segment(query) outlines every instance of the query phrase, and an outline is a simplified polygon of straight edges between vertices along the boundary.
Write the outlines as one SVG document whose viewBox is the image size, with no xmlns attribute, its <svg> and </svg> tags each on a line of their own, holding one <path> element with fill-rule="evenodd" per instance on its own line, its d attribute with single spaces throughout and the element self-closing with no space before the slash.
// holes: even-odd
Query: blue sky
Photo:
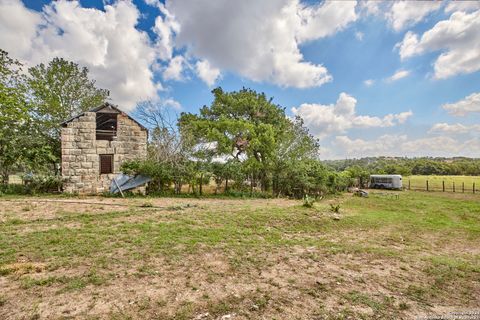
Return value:
<svg viewBox="0 0 480 320">
<path fill-rule="evenodd" d="M 197 112 L 200 107 L 211 103 L 211 89 L 220 86 L 227 90 L 236 90 L 247 87 L 264 92 L 287 110 L 289 116 L 298 115 L 321 141 L 321 158 L 339 158 L 383 155 L 402 156 L 480 156 L 480 4 L 476 1 L 424 1 L 420 2 L 388 1 L 317 1 L 281 0 L 262 2 L 250 0 L 235 2 L 224 0 L 190 2 L 146 0 L 123 1 L 85 0 L 77 2 L 36 0 L 0 0 L 0 47 L 28 65 L 46 62 L 55 56 L 61 56 L 87 66 L 100 86 L 111 90 L 113 102 L 133 113 L 137 103 L 148 99 L 177 112 Z"/>
</svg>

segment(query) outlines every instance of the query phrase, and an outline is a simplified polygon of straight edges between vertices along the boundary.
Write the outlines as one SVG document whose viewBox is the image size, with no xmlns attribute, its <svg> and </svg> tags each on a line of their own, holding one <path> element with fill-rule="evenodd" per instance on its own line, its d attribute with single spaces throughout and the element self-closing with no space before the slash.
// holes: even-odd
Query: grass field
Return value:
<svg viewBox="0 0 480 320">
<path fill-rule="evenodd" d="M 441 176 L 429 175 L 431 176 L 413 175 L 415 176 L 404 177 L 403 185 L 408 188 L 408 182 L 410 179 L 411 189 L 426 189 L 426 181 L 428 180 L 430 190 L 441 191 L 443 190 L 442 181 L 444 181 L 446 191 L 452 192 L 455 183 L 455 192 L 462 192 L 462 183 L 464 184 L 465 192 L 472 192 L 473 188 L 473 183 L 475 183 L 475 188 L 480 194 L 480 176 Z"/>
<path fill-rule="evenodd" d="M 409 192 L 399 192 L 399 199 L 387 192 L 372 193 L 369 198 L 353 197 L 347 194 L 316 203 L 314 208 L 304 208 L 299 201 L 280 199 L 261 200 L 61 198 L 0 198 L 0 319 L 60 319 L 69 318 L 92 319 L 411 319 L 420 315 L 478 308 L 480 301 L 480 195 Z M 331 212 L 330 204 L 340 204 L 340 214 Z"/>
</svg>

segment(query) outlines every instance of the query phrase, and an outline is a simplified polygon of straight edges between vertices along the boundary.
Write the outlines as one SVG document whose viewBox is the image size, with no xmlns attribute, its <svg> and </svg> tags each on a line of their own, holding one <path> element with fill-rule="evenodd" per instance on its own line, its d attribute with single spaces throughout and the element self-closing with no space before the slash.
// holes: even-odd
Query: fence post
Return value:
<svg viewBox="0 0 480 320">
<path fill-rule="evenodd" d="M 455 182 L 453 182 L 453 192 L 455 192 Z"/>
<path fill-rule="evenodd" d="M 446 181 L 442 180 L 442 191 L 445 192 L 445 182 Z"/>
<path fill-rule="evenodd" d="M 472 189 L 474 194 L 475 192 L 475 182 L 473 182 L 473 188 Z"/>
<path fill-rule="evenodd" d="M 411 190 L 410 178 L 408 181 L 408 190 Z"/>
<path fill-rule="evenodd" d="M 464 186 L 464 182 L 462 182 L 462 192 L 463 194 L 465 190 Z"/>
<path fill-rule="evenodd" d="M 426 180 L 426 191 L 429 191 L 429 182 L 430 181 Z"/>
</svg>

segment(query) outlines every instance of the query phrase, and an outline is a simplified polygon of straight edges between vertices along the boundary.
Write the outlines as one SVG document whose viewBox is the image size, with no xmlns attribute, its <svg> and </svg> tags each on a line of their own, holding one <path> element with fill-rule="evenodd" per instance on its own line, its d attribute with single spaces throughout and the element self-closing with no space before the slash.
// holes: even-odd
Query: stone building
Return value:
<svg viewBox="0 0 480 320">
<path fill-rule="evenodd" d="M 121 164 L 126 160 L 141 159 L 146 157 L 147 151 L 147 129 L 128 115 L 110 103 L 106 103 L 101 106 L 83 113 L 63 123 L 61 131 L 62 175 L 64 182 L 64 192 L 84 194 L 96 194 L 108 191 L 113 178 L 116 174 L 120 173 Z"/>
</svg>

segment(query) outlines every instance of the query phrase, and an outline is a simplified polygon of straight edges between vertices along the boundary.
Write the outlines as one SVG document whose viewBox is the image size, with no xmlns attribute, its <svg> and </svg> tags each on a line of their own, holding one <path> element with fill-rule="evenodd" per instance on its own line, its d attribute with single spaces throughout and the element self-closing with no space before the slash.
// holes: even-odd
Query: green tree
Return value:
<svg viewBox="0 0 480 320">
<path fill-rule="evenodd" d="M 19 165 L 19 161 L 23 158 L 26 149 L 24 132 L 28 129 L 29 118 L 28 107 L 26 100 L 26 93 L 24 79 L 22 75 L 22 64 L 15 60 L 9 57 L 7 52 L 0 49 L 0 166 L 2 183 L 8 183 L 8 178 L 14 168 Z"/>
<path fill-rule="evenodd" d="M 361 166 L 357 165 L 353 165 L 353 166 L 348 167 L 346 171 L 349 173 L 351 178 L 356 179 L 360 188 L 366 187 L 368 183 L 369 179 L 370 173 L 367 169 Z"/>
<path fill-rule="evenodd" d="M 276 164 L 276 160 L 284 151 L 288 152 L 286 146 L 281 144 L 294 130 L 294 124 L 285 115 L 284 109 L 272 103 L 272 99 L 268 99 L 265 94 L 244 88 L 240 91 L 224 92 L 221 88 L 217 88 L 212 91 L 214 100 L 210 107 L 205 106 L 201 108 L 199 114 L 182 113 L 179 120 L 179 125 L 182 135 L 187 135 L 194 138 L 189 140 L 193 144 L 209 144 L 214 145 L 216 155 L 220 157 L 232 158 L 242 162 L 242 166 L 247 172 L 252 188 L 259 180 L 262 190 L 266 191 L 270 187 L 271 173 Z"/>
<path fill-rule="evenodd" d="M 107 100 L 109 93 L 107 90 L 97 88 L 94 81 L 88 77 L 88 69 L 77 64 L 60 58 L 55 58 L 46 65 L 43 63 L 29 69 L 29 74 L 27 82 L 31 93 L 34 117 L 39 125 L 46 141 L 51 146 L 56 156 L 60 157 L 60 123 L 61 123 L 78 114 L 94 107 L 98 106 Z"/>
<path fill-rule="evenodd" d="M 301 196 L 315 189 L 315 193 L 320 191 L 316 182 L 311 181 L 297 185 L 292 183 L 297 180 L 297 177 L 304 176 L 309 171 L 316 181 L 322 180 L 317 169 L 324 172 L 325 168 L 318 162 L 319 146 L 318 140 L 311 135 L 300 117 L 293 118 L 282 134 L 274 153 L 272 169 L 272 177 L 273 191 L 275 195 L 286 194 L 291 194 L 292 190 L 287 191 L 286 186 L 302 192 Z M 296 177 L 292 177 L 285 179 L 285 173 L 291 174 L 294 172 L 298 173 Z"/>
</svg>

